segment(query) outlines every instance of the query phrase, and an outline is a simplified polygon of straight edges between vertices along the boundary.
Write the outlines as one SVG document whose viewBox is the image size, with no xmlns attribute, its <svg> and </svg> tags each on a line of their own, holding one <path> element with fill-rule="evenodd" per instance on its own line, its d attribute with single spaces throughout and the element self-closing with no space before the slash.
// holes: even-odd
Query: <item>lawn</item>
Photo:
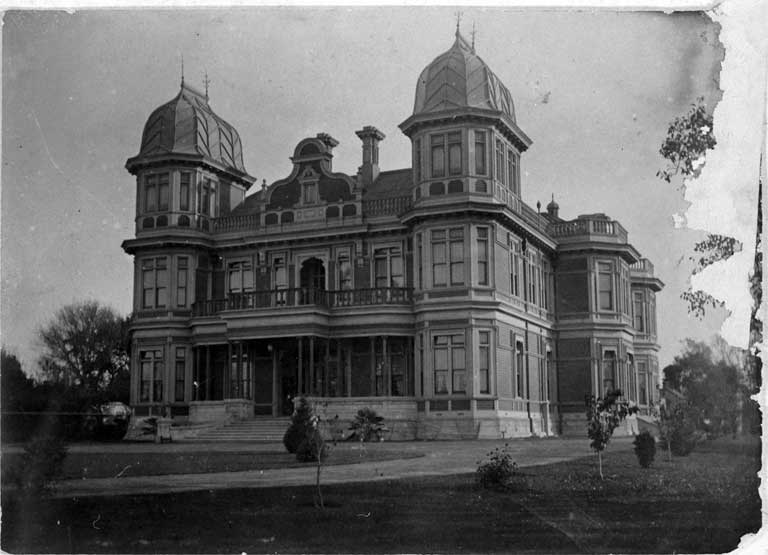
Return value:
<svg viewBox="0 0 768 555">
<path fill-rule="evenodd" d="M 190 451 L 153 453 L 149 452 L 132 453 L 108 452 L 94 453 L 73 451 L 65 458 L 63 479 L 90 479 L 120 476 L 146 476 L 172 474 L 193 474 L 219 472 L 228 472 L 297 467 L 303 466 L 295 457 L 284 450 L 279 451 L 239 452 L 204 452 Z M 333 454 L 328 460 L 328 465 L 337 465 L 418 457 L 423 455 L 409 451 L 384 451 L 373 449 L 360 449 L 358 443 L 352 444 L 339 444 L 333 447 Z M 22 455 L 19 453 L 3 454 L 2 467 L 4 477 L 9 476 L 12 468 L 20 463 Z"/>
<path fill-rule="evenodd" d="M 482 490 L 475 485 L 472 474 L 328 486 L 323 488 L 328 507 L 324 510 L 314 508 L 312 487 L 223 490 L 157 495 L 64 499 L 25 504 L 16 499 L 3 498 L 2 549 L 11 552 L 107 552 L 164 553 L 319 552 L 328 553 L 479 552 L 636 553 L 703 552 L 714 553 L 734 550 L 741 535 L 760 528 L 760 500 L 757 493 L 760 444 L 755 443 L 714 442 L 670 463 L 660 453 L 651 469 L 640 469 L 632 452 L 607 452 L 604 460 L 606 480 L 599 480 L 594 457 L 557 464 L 525 468 L 511 490 Z"/>
</svg>

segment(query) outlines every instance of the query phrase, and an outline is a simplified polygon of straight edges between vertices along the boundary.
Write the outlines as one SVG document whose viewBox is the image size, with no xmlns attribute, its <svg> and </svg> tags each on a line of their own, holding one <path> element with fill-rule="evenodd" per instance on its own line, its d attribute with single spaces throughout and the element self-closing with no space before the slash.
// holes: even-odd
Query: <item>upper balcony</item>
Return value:
<svg viewBox="0 0 768 555">
<path fill-rule="evenodd" d="M 650 260 L 646 258 L 641 258 L 639 261 L 630 265 L 630 269 L 632 273 L 654 275 L 654 267 Z"/>
<path fill-rule="evenodd" d="M 411 305 L 413 298 L 412 289 L 403 287 L 385 287 L 343 290 L 327 290 L 303 287 L 299 288 L 275 289 L 232 294 L 226 298 L 201 301 L 195 302 L 192 307 L 192 317 L 211 316 L 226 311 L 252 311 L 262 309 L 278 309 L 296 307 L 319 307 L 325 309 L 378 305 Z"/>
<path fill-rule="evenodd" d="M 620 244 L 626 244 L 628 239 L 627 231 L 616 221 L 612 220 L 603 214 L 582 215 L 573 221 L 554 222 L 549 224 L 548 229 L 549 234 L 561 243 L 572 243 L 588 241 L 605 242 Z"/>
</svg>

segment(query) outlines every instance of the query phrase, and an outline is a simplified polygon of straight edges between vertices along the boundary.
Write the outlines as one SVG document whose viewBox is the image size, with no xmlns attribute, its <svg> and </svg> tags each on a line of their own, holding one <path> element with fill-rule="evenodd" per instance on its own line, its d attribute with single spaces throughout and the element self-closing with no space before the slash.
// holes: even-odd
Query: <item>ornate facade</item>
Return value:
<svg viewBox="0 0 768 555">
<path fill-rule="evenodd" d="M 198 422 L 290 414 L 297 395 L 321 400 L 328 415 L 349 418 L 362 406 L 377 410 L 399 438 L 502 437 L 583 432 L 584 396 L 619 387 L 627 398 L 645 409 L 654 399 L 658 374 L 655 295 L 663 286 L 650 265 L 628 241 L 626 229 L 602 213 L 563 220 L 554 200 L 541 212 L 521 200 L 521 165 L 531 141 L 516 123 L 513 100 L 508 90 L 457 31 L 455 43 L 418 77 L 413 113 L 399 127 L 412 143 L 412 168 L 388 171 L 379 169 L 379 147 L 385 135 L 370 125 L 356 132 L 362 143 L 362 164 L 355 176 L 333 171 L 335 139 L 324 133 L 301 140 L 294 150 L 287 176 L 246 197 L 254 181 L 244 168 L 239 134 L 211 110 L 208 97 L 183 83 L 177 97 L 151 114 L 144 130 L 140 152 L 125 165 L 137 180 L 136 236 L 122 245 L 135 259 L 131 402 L 138 414 L 155 414 L 169 404 L 175 418 Z"/>
</svg>

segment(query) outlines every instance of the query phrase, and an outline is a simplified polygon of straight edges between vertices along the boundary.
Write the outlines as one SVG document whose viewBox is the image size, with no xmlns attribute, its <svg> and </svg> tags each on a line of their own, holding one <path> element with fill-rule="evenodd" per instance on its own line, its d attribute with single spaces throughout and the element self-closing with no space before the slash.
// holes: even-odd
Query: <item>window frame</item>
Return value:
<svg viewBox="0 0 768 555">
<path fill-rule="evenodd" d="M 174 351 L 174 402 L 183 402 L 185 399 L 186 377 L 186 348 L 177 346 Z"/>
<path fill-rule="evenodd" d="M 466 250 L 465 239 L 466 235 L 464 226 L 434 229 L 430 229 L 430 249 L 432 268 L 432 288 L 464 286 L 466 282 L 466 274 L 464 266 L 464 259 Z M 438 282 L 436 278 L 436 270 L 442 266 L 445 274 L 445 281 Z M 436 263 L 436 247 L 441 247 L 444 260 Z M 454 256 L 454 249 L 456 245 L 461 245 L 460 256 Z M 459 273 L 462 280 L 457 279 Z"/>
<path fill-rule="evenodd" d="M 189 256 L 177 256 L 176 281 L 176 306 L 183 308 L 187 307 L 188 301 L 188 297 L 187 293 L 189 288 Z"/>
<path fill-rule="evenodd" d="M 168 256 L 160 256 L 158 257 L 148 257 L 140 259 L 141 285 L 142 289 L 141 306 L 142 309 L 164 309 L 168 307 L 168 289 L 169 285 L 168 262 Z M 160 282 L 160 272 L 164 272 L 164 279 L 162 285 Z M 147 303 L 148 297 L 147 297 L 148 292 L 151 296 L 151 302 Z M 160 303 L 162 294 L 164 303 Z"/>
<path fill-rule="evenodd" d="M 477 236 L 476 240 L 477 254 L 477 283 L 481 286 L 490 286 L 490 231 L 489 227 L 482 226 L 476 228 Z"/>
<path fill-rule="evenodd" d="M 492 364 L 491 359 L 491 330 L 478 330 L 478 364 L 479 394 L 491 394 L 491 368 Z M 483 354 L 485 357 L 485 366 L 483 363 Z"/>
<path fill-rule="evenodd" d="M 164 354 L 164 348 L 161 346 L 143 346 L 139 351 L 139 402 L 147 404 L 156 403 L 162 403 L 164 398 L 163 394 Z M 148 364 L 149 375 L 149 379 L 146 379 L 145 369 Z"/>
<path fill-rule="evenodd" d="M 376 244 L 372 246 L 371 282 L 374 288 L 401 288 L 406 286 L 406 282 L 405 253 L 402 245 L 398 243 Z M 380 275 L 378 261 L 385 260 L 386 275 Z M 400 270 L 399 274 L 395 271 L 394 264 L 399 259 Z M 394 281 L 396 277 L 400 277 L 400 283 L 398 284 Z M 386 285 L 380 285 L 378 281 L 383 279 Z"/>
<path fill-rule="evenodd" d="M 596 305 L 598 311 L 603 312 L 614 312 L 616 309 L 615 295 L 616 291 L 614 275 L 614 262 L 607 260 L 598 260 L 596 263 Z M 604 306 L 602 295 L 608 293 L 608 307 Z M 603 288 L 605 284 L 603 281 L 604 276 L 608 278 L 608 283 L 609 288 L 607 290 Z"/>
<path fill-rule="evenodd" d="M 477 175 L 488 177 L 487 135 L 489 133 L 485 130 L 474 130 L 474 135 L 475 161 L 474 168 Z"/>
<path fill-rule="evenodd" d="M 432 345 L 434 388 L 434 395 L 438 396 L 455 395 L 464 395 L 468 394 L 467 385 L 467 368 L 466 359 L 467 349 L 465 331 L 441 331 L 432 334 Z M 438 353 L 444 353 L 445 368 L 438 368 Z M 441 383 L 445 383 L 446 391 L 439 391 L 437 386 Z M 437 378 L 439 374 L 445 374 L 443 381 Z M 463 389 L 455 386 L 463 380 Z M 457 361 L 461 361 L 461 366 L 455 365 Z"/>
<path fill-rule="evenodd" d="M 336 283 L 338 290 L 354 290 L 354 274 L 350 249 L 346 248 L 344 249 L 339 249 L 336 254 Z M 349 275 L 348 279 L 342 279 L 342 269 L 345 264 L 348 265 L 348 269 Z"/>
</svg>

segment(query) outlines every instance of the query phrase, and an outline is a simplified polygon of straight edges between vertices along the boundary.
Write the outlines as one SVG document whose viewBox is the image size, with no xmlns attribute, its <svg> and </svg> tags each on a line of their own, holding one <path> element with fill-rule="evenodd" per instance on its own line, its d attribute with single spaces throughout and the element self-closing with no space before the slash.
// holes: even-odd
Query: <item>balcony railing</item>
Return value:
<svg viewBox="0 0 768 555">
<path fill-rule="evenodd" d="M 631 264 L 630 267 L 631 271 L 652 274 L 654 273 L 654 268 L 653 264 L 649 260 L 645 258 L 641 258 L 638 262 Z"/>
<path fill-rule="evenodd" d="M 566 222 L 559 222 L 550 224 L 548 231 L 553 237 L 562 238 L 594 235 L 612 237 L 616 238 L 621 242 L 627 242 L 627 232 L 618 222 L 602 217 L 580 217 L 578 219 Z"/>
<path fill-rule="evenodd" d="M 305 306 L 317 306 L 325 308 L 344 307 L 372 305 L 387 305 L 408 304 L 412 303 L 412 289 L 400 287 L 382 287 L 348 290 L 327 290 L 312 288 L 298 288 L 267 290 L 230 294 L 228 298 L 199 301 L 192 306 L 193 316 L 206 316 L 216 314 L 223 311 L 239 311 L 260 309 Z"/>
<path fill-rule="evenodd" d="M 379 216 L 390 215 L 397 216 L 405 212 L 411 208 L 413 199 L 409 196 L 395 197 L 367 200 L 363 202 L 363 212 L 365 216 Z"/>
</svg>

